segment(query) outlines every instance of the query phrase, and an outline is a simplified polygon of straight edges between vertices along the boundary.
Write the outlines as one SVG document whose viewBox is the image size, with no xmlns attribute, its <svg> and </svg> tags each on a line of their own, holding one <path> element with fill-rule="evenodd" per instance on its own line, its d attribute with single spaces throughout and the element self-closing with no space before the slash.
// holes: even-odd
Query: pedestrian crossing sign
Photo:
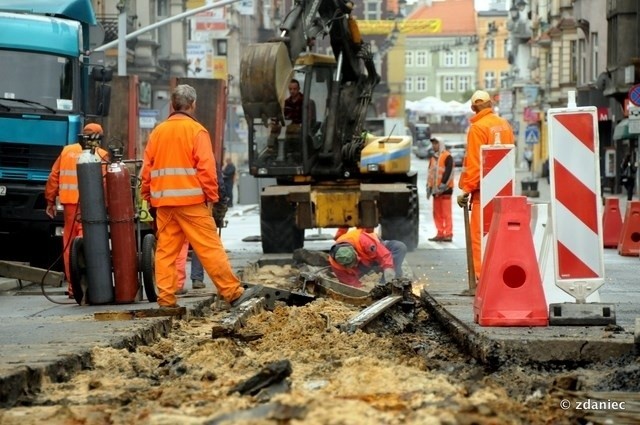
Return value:
<svg viewBox="0 0 640 425">
<path fill-rule="evenodd" d="M 537 144 L 539 141 L 540 137 L 540 133 L 539 128 L 536 124 L 531 124 L 526 127 L 525 132 L 525 143 L 528 144 Z"/>
</svg>

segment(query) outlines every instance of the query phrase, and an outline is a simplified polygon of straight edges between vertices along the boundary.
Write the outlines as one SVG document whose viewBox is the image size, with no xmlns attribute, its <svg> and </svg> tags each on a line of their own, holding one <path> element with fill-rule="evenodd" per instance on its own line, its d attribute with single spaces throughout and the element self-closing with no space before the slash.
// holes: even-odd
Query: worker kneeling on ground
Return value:
<svg viewBox="0 0 640 425">
<path fill-rule="evenodd" d="M 383 273 L 382 284 L 389 282 L 397 277 L 402 277 L 402 264 L 408 249 L 403 242 L 394 240 L 381 241 L 375 233 L 363 229 L 355 228 L 338 237 L 330 250 L 329 261 L 333 272 L 341 283 L 355 287 L 363 287 L 360 278 L 367 273 L 381 269 Z"/>
<path fill-rule="evenodd" d="M 219 297 L 235 306 L 261 292 L 262 287 L 258 285 L 245 291 L 232 270 L 209 207 L 218 202 L 218 183 L 216 165 L 209 133 L 194 117 L 196 106 L 196 90 L 187 84 L 177 86 L 171 96 L 171 104 L 174 111 L 167 120 L 157 126 L 150 135 L 144 154 L 141 191 L 142 197 L 150 203 L 157 223 L 157 245 L 155 255 L 155 273 L 159 307 L 176 308 L 176 292 L 178 288 L 178 275 L 176 261 L 186 240 L 190 243 L 205 269 L 214 282 Z"/>
</svg>

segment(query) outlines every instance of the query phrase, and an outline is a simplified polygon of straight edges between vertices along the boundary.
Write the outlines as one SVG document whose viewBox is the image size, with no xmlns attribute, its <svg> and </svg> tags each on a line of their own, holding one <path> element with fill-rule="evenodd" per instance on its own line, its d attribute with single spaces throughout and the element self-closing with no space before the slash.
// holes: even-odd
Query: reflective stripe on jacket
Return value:
<svg viewBox="0 0 640 425">
<path fill-rule="evenodd" d="M 76 168 L 78 159 L 82 152 L 81 145 L 78 143 L 64 147 L 61 153 L 54 163 L 45 187 L 45 199 L 50 203 L 54 203 L 57 195 L 61 204 L 78 204 L 79 200 L 78 181 Z M 104 161 L 108 158 L 108 154 L 105 150 L 98 148 L 96 152 Z M 103 176 L 106 170 L 103 166 Z"/>
<path fill-rule="evenodd" d="M 148 143 L 144 153 L 144 161 L 142 173 L 142 186 L 141 191 L 143 199 L 150 200 L 152 207 L 193 205 L 209 201 L 214 203 L 218 201 L 218 184 L 215 159 L 214 159 L 210 137 L 206 129 L 194 119 L 187 115 L 179 113 L 169 117 L 166 121 L 157 126 L 150 135 Z"/>
<path fill-rule="evenodd" d="M 496 133 L 500 133 L 500 140 L 502 144 L 514 144 L 514 135 L 510 124 L 504 119 L 496 115 L 490 107 L 479 112 L 470 119 L 471 124 L 467 136 L 467 149 L 463 164 L 463 170 L 460 177 L 459 186 L 464 192 L 469 193 L 479 190 L 480 184 L 480 158 L 482 145 L 489 145 L 494 143 Z"/>
<path fill-rule="evenodd" d="M 434 189 L 434 191 L 444 182 L 450 190 L 453 188 L 453 174 L 452 169 L 449 174 L 447 180 L 443 182 L 443 177 L 446 170 L 446 164 L 447 158 L 451 156 L 450 152 L 446 150 L 440 152 L 439 157 L 432 157 L 430 160 L 427 187 Z"/>
</svg>

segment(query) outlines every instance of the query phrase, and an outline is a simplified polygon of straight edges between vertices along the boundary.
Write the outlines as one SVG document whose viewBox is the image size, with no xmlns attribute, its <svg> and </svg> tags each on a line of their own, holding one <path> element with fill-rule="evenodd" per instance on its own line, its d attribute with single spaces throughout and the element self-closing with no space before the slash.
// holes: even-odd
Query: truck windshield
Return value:
<svg viewBox="0 0 640 425">
<path fill-rule="evenodd" d="M 71 111 L 75 109 L 73 101 L 74 83 L 73 61 L 65 57 L 40 53 L 0 50 L 0 102 L 4 107 L 0 110 L 25 109 L 52 109 L 56 111 Z"/>
</svg>

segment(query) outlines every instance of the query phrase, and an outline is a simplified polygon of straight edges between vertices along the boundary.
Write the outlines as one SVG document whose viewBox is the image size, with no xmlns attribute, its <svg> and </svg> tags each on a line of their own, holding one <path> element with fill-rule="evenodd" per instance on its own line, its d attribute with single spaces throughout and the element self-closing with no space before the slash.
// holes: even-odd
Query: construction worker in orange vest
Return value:
<svg viewBox="0 0 640 425">
<path fill-rule="evenodd" d="M 389 282 L 397 277 L 402 277 L 402 263 L 407 252 L 407 247 L 403 242 L 393 240 L 381 241 L 376 234 L 365 229 L 355 228 L 338 237 L 335 243 L 330 249 L 329 262 L 333 272 L 341 283 L 355 287 L 362 287 L 360 277 L 374 270 L 381 269 L 383 273 L 382 283 Z"/>
<path fill-rule="evenodd" d="M 82 228 L 80 216 L 78 182 L 76 170 L 77 161 L 83 149 L 80 143 L 76 143 L 64 147 L 52 168 L 45 187 L 45 198 L 47 202 L 46 213 L 52 220 L 57 213 L 56 204 L 56 196 L 63 208 L 64 219 L 63 238 L 63 256 L 64 268 L 67 281 L 69 298 L 73 298 L 69 258 L 71 242 L 77 237 L 82 235 Z M 98 123 L 90 123 L 84 127 L 83 134 L 91 139 L 96 146 L 100 144 L 103 134 L 103 128 Z M 96 153 L 107 163 L 109 155 L 105 150 L 97 148 Z"/>
<path fill-rule="evenodd" d="M 191 245 L 207 273 L 215 283 L 219 297 L 235 306 L 260 293 L 263 287 L 257 285 L 245 291 L 232 270 L 227 255 L 219 237 L 211 211 L 218 198 L 218 182 L 216 172 L 216 161 L 213 155 L 211 140 L 207 129 L 195 119 L 197 93 L 193 87 L 183 84 L 176 86 L 171 95 L 171 104 L 173 111 L 167 120 L 157 126 L 150 135 L 144 154 L 141 194 L 151 205 L 154 218 L 157 223 L 157 243 L 155 255 L 155 268 L 156 284 L 159 291 L 158 303 L 161 308 L 177 308 L 176 293 L 178 289 L 178 272 L 175 264 L 186 239 Z"/>
<path fill-rule="evenodd" d="M 437 234 L 428 240 L 439 242 L 451 242 L 453 235 L 452 210 L 451 198 L 453 191 L 454 169 L 453 159 L 446 147 L 439 139 L 432 137 L 431 141 L 434 153 L 430 160 L 428 171 L 427 186 L 427 199 L 433 195 L 433 216 Z"/>
<path fill-rule="evenodd" d="M 464 192 L 457 197 L 457 203 L 462 208 L 469 206 L 471 213 L 470 226 L 474 267 L 475 275 L 478 280 L 481 270 L 481 248 L 482 230 L 480 225 L 482 210 L 480 206 L 480 164 L 481 146 L 493 144 L 498 134 L 500 142 L 504 144 L 514 144 L 514 134 L 508 121 L 495 114 L 493 110 L 493 104 L 490 96 L 486 91 L 478 90 L 471 97 L 471 108 L 476 114 L 470 119 L 471 125 L 467 134 L 467 147 L 463 165 L 463 169 L 459 181 L 459 188 Z"/>
</svg>

